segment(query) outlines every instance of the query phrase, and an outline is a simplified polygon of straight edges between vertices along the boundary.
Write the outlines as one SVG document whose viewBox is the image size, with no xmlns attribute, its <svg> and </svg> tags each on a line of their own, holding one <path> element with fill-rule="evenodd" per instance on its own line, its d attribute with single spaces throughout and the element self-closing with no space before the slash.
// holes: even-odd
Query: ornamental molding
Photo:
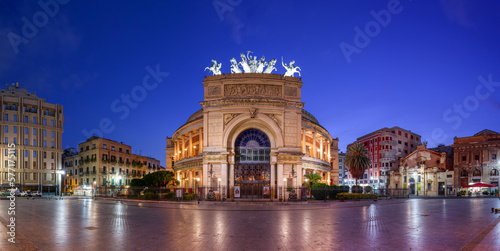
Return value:
<svg viewBox="0 0 500 251">
<path fill-rule="evenodd" d="M 224 114 L 224 126 L 225 128 L 230 121 L 231 121 L 241 113 L 235 113 L 233 114 Z"/>
<path fill-rule="evenodd" d="M 233 106 L 252 105 L 250 106 L 259 105 L 265 105 L 284 106 L 298 108 L 302 109 L 305 103 L 293 101 L 281 100 L 271 99 L 267 99 L 263 98 L 263 99 L 252 98 L 250 99 L 231 99 L 217 100 L 203 101 L 199 104 L 204 108 L 222 106 Z"/>
</svg>

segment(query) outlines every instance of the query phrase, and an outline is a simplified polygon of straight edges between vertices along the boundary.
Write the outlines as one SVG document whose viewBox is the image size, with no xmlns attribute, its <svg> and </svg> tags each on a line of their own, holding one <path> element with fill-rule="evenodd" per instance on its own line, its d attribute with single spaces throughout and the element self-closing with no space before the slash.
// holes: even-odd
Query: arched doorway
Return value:
<svg viewBox="0 0 500 251">
<path fill-rule="evenodd" d="M 410 191 L 410 195 L 415 195 L 415 180 L 414 178 L 410 178 L 409 183 L 410 181 L 410 187 L 409 185 Z"/>
<path fill-rule="evenodd" d="M 268 137 L 265 133 L 258 129 L 248 129 L 240 133 L 235 142 L 235 156 L 234 179 L 234 185 L 240 187 L 240 197 L 263 197 L 263 189 L 270 186 L 270 142 Z"/>
<path fill-rule="evenodd" d="M 468 185 L 468 172 L 466 170 L 462 170 L 460 174 L 460 186 L 463 187 L 467 185 Z"/>
</svg>

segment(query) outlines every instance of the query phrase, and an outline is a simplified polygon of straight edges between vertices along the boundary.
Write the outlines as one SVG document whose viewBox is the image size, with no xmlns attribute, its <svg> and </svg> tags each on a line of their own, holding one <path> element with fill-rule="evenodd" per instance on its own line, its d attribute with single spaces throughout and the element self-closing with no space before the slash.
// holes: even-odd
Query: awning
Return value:
<svg viewBox="0 0 500 251">
<path fill-rule="evenodd" d="M 497 187 L 497 185 L 486 184 L 482 183 L 476 183 L 472 185 L 467 185 L 463 186 L 464 188 L 475 187 Z"/>
</svg>

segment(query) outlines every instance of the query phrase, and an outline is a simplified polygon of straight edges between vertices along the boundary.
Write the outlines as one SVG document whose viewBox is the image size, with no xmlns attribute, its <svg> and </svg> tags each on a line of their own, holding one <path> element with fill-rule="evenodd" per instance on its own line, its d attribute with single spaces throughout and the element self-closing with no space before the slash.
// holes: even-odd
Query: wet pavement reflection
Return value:
<svg viewBox="0 0 500 251">
<path fill-rule="evenodd" d="M 85 199 L 47 200 L 43 199 L 29 200 L 18 200 L 16 212 L 17 231 L 25 236 L 37 247 L 43 250 L 204 250 L 380 250 L 458 250 L 470 241 L 499 216 L 490 213 L 492 207 L 500 208 L 500 201 L 496 199 L 411 199 L 395 200 L 331 202 L 305 205 L 272 205 L 226 204 L 220 205 L 122 202 L 121 201 Z M 7 201 L 0 201 L 0 212 L 7 212 Z M 496 228 L 486 234 L 500 235 L 500 230 Z M 500 241 L 494 238 L 491 245 L 500 245 Z M 7 219 L 4 213 L 0 213 L 3 220 Z"/>
</svg>

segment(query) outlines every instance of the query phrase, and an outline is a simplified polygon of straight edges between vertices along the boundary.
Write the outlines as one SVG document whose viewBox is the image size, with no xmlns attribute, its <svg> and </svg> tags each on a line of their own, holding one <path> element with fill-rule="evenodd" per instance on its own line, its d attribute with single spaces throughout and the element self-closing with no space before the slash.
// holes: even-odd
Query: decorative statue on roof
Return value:
<svg viewBox="0 0 500 251">
<path fill-rule="evenodd" d="M 298 73 L 300 77 L 301 76 L 299 71 L 301 70 L 300 67 L 297 67 L 294 65 L 295 61 L 291 61 L 289 64 L 289 66 L 284 63 L 283 60 L 283 56 L 282 58 L 282 64 L 285 69 L 286 69 L 286 74 L 285 72 L 284 76 L 292 76 L 295 74 L 293 73 Z"/>
<path fill-rule="evenodd" d="M 231 65 L 231 73 L 242 73 L 242 70 L 238 67 L 238 63 L 234 57 L 230 59 Z"/>
<path fill-rule="evenodd" d="M 257 66 L 256 73 L 262 73 L 264 70 L 264 68 L 267 64 L 267 62 L 265 62 L 265 58 L 263 55 L 262 57 L 258 63 Z"/>
<path fill-rule="evenodd" d="M 207 70 L 208 69 L 211 73 L 212 71 L 213 75 L 221 75 L 221 70 L 220 72 L 221 67 L 221 63 L 217 64 L 217 61 L 212 59 L 213 65 L 212 63 L 211 67 L 206 67 L 205 70 Z"/>
<path fill-rule="evenodd" d="M 247 59 L 245 55 L 243 54 L 245 53 L 240 53 L 240 56 L 242 60 L 238 63 L 242 66 L 244 72 L 247 73 L 251 72 L 250 71 L 250 68 L 247 62 Z"/>
<path fill-rule="evenodd" d="M 258 63 L 257 57 L 255 56 L 252 57 L 249 53 L 254 53 L 250 51 L 247 52 L 248 63 L 250 70 L 251 73 L 257 73 Z"/>
<path fill-rule="evenodd" d="M 277 60 L 275 59 L 271 59 L 267 67 L 264 71 L 263 73 L 267 73 L 268 74 L 272 73 L 273 70 L 278 70 L 273 66 L 275 65 Z"/>
</svg>

